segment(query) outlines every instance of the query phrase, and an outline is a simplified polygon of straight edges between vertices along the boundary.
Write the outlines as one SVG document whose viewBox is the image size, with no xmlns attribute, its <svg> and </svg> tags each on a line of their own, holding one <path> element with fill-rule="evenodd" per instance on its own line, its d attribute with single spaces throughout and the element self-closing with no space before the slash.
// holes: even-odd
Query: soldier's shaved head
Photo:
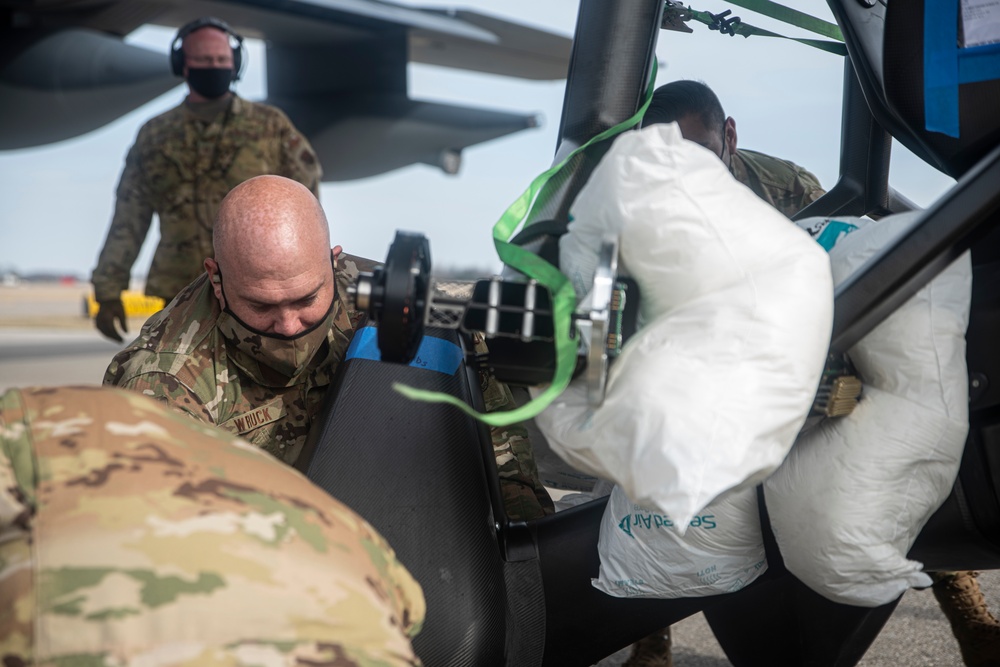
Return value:
<svg viewBox="0 0 1000 667">
<path fill-rule="evenodd" d="M 296 259 L 310 258 L 329 263 L 330 238 L 328 222 L 319 202 L 309 189 L 294 180 L 274 175 L 265 175 L 252 178 L 235 187 L 225 198 L 220 207 L 213 233 L 213 242 L 216 259 L 225 266 L 231 263 L 253 265 L 256 270 L 265 273 L 282 272 Z"/>
<path fill-rule="evenodd" d="M 296 334 L 314 324 L 325 315 L 333 299 L 333 272 L 328 223 L 319 202 L 309 189 L 297 182 L 280 176 L 267 175 L 249 179 L 232 190 L 222 202 L 213 232 L 215 258 L 206 260 L 205 266 L 216 285 L 216 294 L 222 304 L 248 324 L 263 331 L 287 336 Z"/>
</svg>

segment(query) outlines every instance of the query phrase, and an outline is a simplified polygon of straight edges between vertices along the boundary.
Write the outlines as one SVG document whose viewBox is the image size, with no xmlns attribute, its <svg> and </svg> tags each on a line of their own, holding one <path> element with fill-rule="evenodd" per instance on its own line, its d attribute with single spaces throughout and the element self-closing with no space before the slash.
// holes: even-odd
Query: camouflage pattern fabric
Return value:
<svg viewBox="0 0 1000 667">
<path fill-rule="evenodd" d="M 194 281 L 160 312 L 149 318 L 136 339 L 114 357 L 105 374 L 103 384 L 118 386 L 156 398 L 200 420 L 216 425 L 249 441 L 287 463 L 294 464 L 302 450 L 314 419 L 320 410 L 325 392 L 332 380 L 363 314 L 350 308 L 347 299 L 347 286 L 357 278 L 359 270 L 356 258 L 341 254 L 336 267 L 333 324 L 327 337 L 327 347 L 316 354 L 308 369 L 289 385 L 289 378 L 270 372 L 266 366 L 249 363 L 244 353 L 237 354 L 217 324 L 222 311 L 205 273 Z"/>
<path fill-rule="evenodd" d="M 252 177 L 271 173 L 291 178 L 310 188 L 317 195 L 322 171 L 313 149 L 280 109 L 247 101 L 234 96 L 209 123 L 184 103 L 147 122 L 140 130 L 135 143 L 129 151 L 118 186 L 116 206 L 111 225 L 92 278 L 97 302 L 115 300 L 128 287 L 131 269 L 147 235 L 154 212 L 159 216 L 160 239 L 147 276 L 146 294 L 170 300 L 203 271 L 203 258 L 213 256 L 212 231 L 220 202 L 233 187 Z"/>
<path fill-rule="evenodd" d="M 545 515 L 555 513 L 554 503 L 540 480 L 528 431 L 522 423 L 501 427 L 491 427 L 491 437 L 505 511 L 511 520 L 527 520 L 540 518 Z M 479 376 L 486 411 L 510 410 L 517 406 L 508 386 L 499 382 L 488 372 L 480 371 Z M 487 346 L 481 333 L 473 336 L 474 351 L 479 354 L 487 354 Z"/>
<path fill-rule="evenodd" d="M 733 176 L 740 182 L 748 186 L 762 199 L 789 218 L 825 193 L 814 175 L 794 163 L 754 151 L 737 149 L 731 163 Z"/>
<path fill-rule="evenodd" d="M 364 520 L 290 468 L 220 430 L 176 414 L 140 395 L 99 387 L 13 389 L 0 396 L 0 653 L 4 666 L 218 665 L 226 667 L 272 665 L 420 665 L 409 641 L 421 628 L 426 608 L 422 591 L 381 536 Z"/>
</svg>

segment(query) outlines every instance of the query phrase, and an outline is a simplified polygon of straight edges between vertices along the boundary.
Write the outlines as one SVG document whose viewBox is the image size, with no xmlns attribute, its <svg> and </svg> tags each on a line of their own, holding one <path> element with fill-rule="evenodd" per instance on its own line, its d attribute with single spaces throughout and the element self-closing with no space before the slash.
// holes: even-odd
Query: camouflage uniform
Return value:
<svg viewBox="0 0 1000 667">
<path fill-rule="evenodd" d="M 221 310 L 205 274 L 182 291 L 165 309 L 148 320 L 137 339 L 114 357 L 105 374 L 104 383 L 136 391 L 165 402 L 193 417 L 219 426 L 246 439 L 289 464 L 296 463 L 323 402 L 323 398 L 363 316 L 361 312 L 349 309 L 346 287 L 355 280 L 360 270 L 370 270 L 371 261 L 342 254 L 337 261 L 334 313 L 326 351 L 322 349 L 295 383 L 287 386 L 287 377 L 276 378 L 269 369 L 236 351 L 217 324 Z M 526 429 L 518 425 L 490 430 L 508 514 L 512 519 L 533 519 L 555 510 L 539 479 Z M 483 388 L 488 411 L 513 407 L 509 389 L 486 374 Z"/>
<path fill-rule="evenodd" d="M 731 167 L 734 178 L 749 187 L 763 200 L 789 218 L 825 193 L 814 175 L 794 163 L 754 151 L 737 149 L 733 156 Z"/>
<path fill-rule="evenodd" d="M 160 239 L 146 281 L 146 294 L 169 300 L 203 271 L 202 260 L 213 255 L 212 230 L 221 199 L 235 186 L 252 177 L 267 174 L 282 175 L 307 185 L 317 196 L 321 170 L 314 151 L 280 110 L 266 105 L 249 102 L 235 96 L 206 104 L 218 112 L 207 120 L 186 102 L 145 123 L 128 154 L 118 186 L 116 207 L 108 235 L 92 277 L 96 301 L 116 300 L 128 286 L 131 269 L 148 232 L 153 212 L 159 216 Z"/>
<path fill-rule="evenodd" d="M 4 665 L 88 666 L 137 665 L 420 665 L 410 643 L 424 621 L 425 603 L 422 591 L 381 536 L 360 517 L 294 471 L 222 431 L 175 414 L 143 396 L 100 387 L 12 389 L 0 397 L 0 656 Z"/>
<path fill-rule="evenodd" d="M 507 426 L 491 428 L 491 436 L 505 510 L 510 520 L 527 520 L 540 518 L 545 515 L 555 513 L 554 504 L 540 480 L 527 427 L 520 423 Z M 479 377 L 486 411 L 511 410 L 517 407 L 508 385 L 499 382 L 488 372 L 480 370 Z M 475 352 L 485 355 L 488 351 L 482 335 L 477 333 L 473 339 Z"/>
<path fill-rule="evenodd" d="M 136 391 L 165 402 L 200 420 L 214 424 L 246 439 L 289 464 L 294 464 L 300 453 L 327 388 L 331 382 L 362 317 L 362 312 L 349 309 L 347 287 L 358 275 L 357 261 L 343 255 L 338 259 L 335 277 L 333 324 L 327 337 L 328 348 L 319 351 L 295 383 L 288 385 L 286 377 L 275 377 L 268 369 L 243 355 L 229 342 L 218 325 L 221 309 L 205 273 L 185 288 L 166 308 L 149 319 L 136 339 L 114 357 L 105 374 L 104 383 Z"/>
</svg>

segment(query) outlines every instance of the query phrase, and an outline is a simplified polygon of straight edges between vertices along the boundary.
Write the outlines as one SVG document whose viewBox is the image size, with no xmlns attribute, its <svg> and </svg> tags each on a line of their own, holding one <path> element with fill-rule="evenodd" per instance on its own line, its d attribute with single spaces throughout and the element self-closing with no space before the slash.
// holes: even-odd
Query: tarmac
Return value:
<svg viewBox="0 0 1000 667">
<path fill-rule="evenodd" d="M 104 339 L 84 315 L 83 302 L 89 288 L 88 284 L 52 285 L 23 284 L 18 286 L 0 286 L 0 393 L 11 387 L 35 385 L 99 384 L 110 358 L 124 345 Z M 954 667 L 962 665 L 957 644 L 931 592 L 911 590 L 904 597 L 893 616 L 860 663 L 860 667 Z M 672 626 L 674 667 L 725 667 L 730 665 L 700 613 Z M 991 610 L 1000 614 L 1000 571 L 990 571 L 980 575 L 980 582 Z M 598 663 L 598 667 L 618 667 L 628 656 L 628 648 Z M 129 320 L 128 330 L 131 337 L 137 334 L 143 322 L 142 318 Z"/>
</svg>

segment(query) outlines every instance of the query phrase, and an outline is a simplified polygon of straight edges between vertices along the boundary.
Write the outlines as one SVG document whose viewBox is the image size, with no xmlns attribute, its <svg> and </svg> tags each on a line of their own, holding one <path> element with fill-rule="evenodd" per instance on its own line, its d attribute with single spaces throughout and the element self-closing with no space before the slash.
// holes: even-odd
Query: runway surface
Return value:
<svg viewBox="0 0 1000 667">
<path fill-rule="evenodd" d="M 106 340 L 95 331 L 91 322 L 82 315 L 82 298 L 86 293 L 87 285 L 0 287 L 0 393 L 8 388 L 28 385 L 99 384 L 109 360 L 122 345 Z M 956 642 L 930 591 L 910 591 L 905 596 L 884 630 L 859 665 L 863 667 L 956 667 L 962 665 Z M 725 667 L 730 665 L 701 615 L 697 614 L 673 626 L 675 667 Z M 992 611 L 1000 613 L 1000 572 L 987 572 L 979 578 Z M 602 667 L 617 667 L 626 659 L 628 651 L 624 650 L 598 663 Z M 129 329 L 133 337 L 142 325 L 141 320 L 130 322 Z"/>
</svg>

